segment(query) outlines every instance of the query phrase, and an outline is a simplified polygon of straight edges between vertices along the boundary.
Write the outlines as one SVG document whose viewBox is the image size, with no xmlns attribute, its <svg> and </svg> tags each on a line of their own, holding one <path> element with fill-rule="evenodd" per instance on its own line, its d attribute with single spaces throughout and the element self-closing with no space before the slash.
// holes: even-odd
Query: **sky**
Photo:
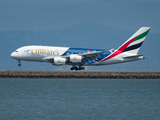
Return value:
<svg viewBox="0 0 160 120">
<path fill-rule="evenodd" d="M 43 43 L 42 45 L 49 43 L 48 45 L 56 44 L 62 46 L 78 47 L 89 46 L 92 48 L 99 48 L 106 45 L 110 49 L 110 46 L 115 45 L 111 49 L 117 47 L 132 35 L 131 33 L 136 32 L 139 28 L 144 26 L 151 27 L 151 29 L 143 46 L 140 51 L 143 55 L 143 53 L 150 54 L 144 63 L 144 67 L 140 69 L 151 70 L 159 70 L 159 63 L 160 57 L 159 52 L 160 20 L 160 0 L 0 0 L 0 40 L 7 45 L 10 43 L 10 49 L 5 54 L 3 50 L 5 46 L 1 43 L 1 56 L 6 56 L 0 58 L 0 67 L 6 69 L 12 68 L 17 69 L 17 61 L 16 61 L 9 57 L 11 52 L 19 47 L 22 43 L 26 45 L 38 44 Z M 142 64 L 139 62 L 121 64 L 118 68 L 128 69 L 128 66 L 135 66 L 135 64 Z M 117 69 L 116 65 L 109 67 L 104 66 L 104 69 Z M 21 69 L 26 69 L 30 64 L 32 69 L 33 64 L 25 62 L 26 66 Z M 16 66 L 6 67 L 14 61 Z M 57 41 L 57 33 L 59 36 L 59 41 L 54 43 L 54 41 Z M 36 66 L 44 67 L 43 63 L 41 66 L 37 62 Z M 35 36 L 41 40 L 37 43 Z M 52 30 L 58 32 L 52 35 Z M 107 41 L 102 45 L 104 38 Z M 85 32 L 84 28 L 90 31 Z M 145 65 L 148 61 L 150 65 Z M 50 69 L 53 69 L 51 65 Z M 82 24 L 82 28 L 80 27 Z"/>
<path fill-rule="evenodd" d="M 160 33 L 160 23 L 159 25 L 160 17 L 160 0 L 13 0 L 0 0 L 0 31 L 15 31 L 19 30 L 34 31 L 43 31 L 53 29 L 62 29 L 66 28 L 75 24 L 84 23 L 95 23 L 102 24 L 122 30 L 127 30 L 135 32 L 139 28 L 143 26 L 148 26 L 152 28 L 150 32 L 155 33 Z"/>
</svg>

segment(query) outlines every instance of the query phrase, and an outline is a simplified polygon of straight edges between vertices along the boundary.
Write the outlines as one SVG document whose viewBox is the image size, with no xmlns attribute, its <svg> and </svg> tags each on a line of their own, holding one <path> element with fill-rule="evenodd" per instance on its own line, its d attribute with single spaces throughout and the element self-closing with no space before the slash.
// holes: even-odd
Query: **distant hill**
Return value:
<svg viewBox="0 0 160 120">
<path fill-rule="evenodd" d="M 17 66 L 18 62 L 10 57 L 11 52 L 12 52 L 16 49 L 22 46 L 31 45 L 36 45 L 59 46 L 78 47 L 87 48 L 108 49 L 117 48 L 129 38 L 134 32 L 120 30 L 100 24 L 88 23 L 83 23 L 79 24 L 76 24 L 65 29 L 58 30 L 36 31 L 26 31 L 22 30 L 16 31 L 4 31 L 0 32 L 0 38 L 1 42 L 0 47 L 0 69 L 7 70 L 54 70 L 58 69 L 59 70 L 63 69 L 65 70 L 70 69 L 71 66 L 52 66 L 52 65 L 48 63 L 28 62 L 23 62 L 22 60 L 22 68 Z M 147 37 L 140 50 L 141 55 L 142 54 L 148 54 L 148 55 L 145 60 L 142 60 L 133 62 L 114 65 L 103 66 L 95 67 L 85 67 L 89 70 L 160 70 L 160 62 L 159 64 L 160 56 L 159 49 L 160 41 L 159 43 L 160 33 L 154 34 L 150 32 Z M 138 29 L 134 31 L 136 31 L 140 28 L 136 28 Z"/>
</svg>

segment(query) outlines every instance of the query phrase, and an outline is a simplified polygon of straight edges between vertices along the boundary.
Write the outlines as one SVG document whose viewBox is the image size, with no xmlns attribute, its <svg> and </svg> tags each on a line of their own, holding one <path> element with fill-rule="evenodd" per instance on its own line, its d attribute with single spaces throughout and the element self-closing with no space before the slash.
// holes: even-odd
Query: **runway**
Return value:
<svg viewBox="0 0 160 120">
<path fill-rule="evenodd" d="M 78 78 L 87 78 L 85 79 L 92 78 L 97 79 L 101 78 L 106 79 L 160 79 L 160 71 L 31 71 L 25 70 L 21 71 L 7 70 L 0 70 L 0 78 Z"/>
</svg>

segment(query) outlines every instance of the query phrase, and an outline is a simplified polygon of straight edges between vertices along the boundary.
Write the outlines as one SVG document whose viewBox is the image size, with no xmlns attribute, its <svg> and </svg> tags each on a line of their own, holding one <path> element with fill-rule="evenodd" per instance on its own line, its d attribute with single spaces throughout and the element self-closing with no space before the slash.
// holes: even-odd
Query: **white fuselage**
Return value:
<svg viewBox="0 0 160 120">
<path fill-rule="evenodd" d="M 11 54 L 11 57 L 20 61 L 22 60 L 25 61 L 29 61 L 44 62 L 48 62 L 54 64 L 52 65 L 56 65 L 51 59 L 62 57 L 63 57 L 62 55 L 70 48 L 68 47 L 58 47 L 42 46 L 24 46 L 26 47 L 22 47 L 18 49 Z M 134 59 L 132 58 L 124 59 L 125 56 L 133 56 L 133 54 L 121 53 L 123 54 L 120 54 L 108 60 L 104 61 L 100 60 L 96 62 L 94 62 L 91 64 L 82 64 L 85 66 L 102 65 L 106 65 L 120 63 L 132 61 L 136 60 L 143 59 L 143 57 L 135 57 Z M 66 62 L 66 65 L 71 65 L 72 65 L 72 64 L 70 61 L 68 64 Z M 68 54 L 71 55 L 75 53 L 73 53 Z M 75 64 L 76 66 L 76 63 L 73 63 L 74 66 Z M 50 59 L 50 61 L 47 60 Z M 78 65 L 80 64 L 78 63 L 77 63 Z"/>
<path fill-rule="evenodd" d="M 12 58 L 14 58 L 18 60 L 30 61 L 45 62 L 46 62 L 46 58 L 52 58 L 61 56 L 68 48 L 66 47 L 57 47 L 41 46 L 24 46 L 26 47 L 22 47 L 18 49 L 11 54 Z"/>
</svg>

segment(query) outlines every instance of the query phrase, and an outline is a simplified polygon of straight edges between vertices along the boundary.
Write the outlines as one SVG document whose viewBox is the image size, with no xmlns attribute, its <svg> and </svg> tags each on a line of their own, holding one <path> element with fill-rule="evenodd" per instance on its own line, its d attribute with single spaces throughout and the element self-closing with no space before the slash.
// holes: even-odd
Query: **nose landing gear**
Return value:
<svg viewBox="0 0 160 120">
<path fill-rule="evenodd" d="M 70 70 L 77 70 L 75 71 L 80 70 L 84 70 L 85 68 L 86 67 L 78 66 L 80 67 L 74 66 L 70 68 L 72 69 Z"/>
<path fill-rule="evenodd" d="M 21 65 L 20 60 L 18 65 L 20 68 Z"/>
</svg>

